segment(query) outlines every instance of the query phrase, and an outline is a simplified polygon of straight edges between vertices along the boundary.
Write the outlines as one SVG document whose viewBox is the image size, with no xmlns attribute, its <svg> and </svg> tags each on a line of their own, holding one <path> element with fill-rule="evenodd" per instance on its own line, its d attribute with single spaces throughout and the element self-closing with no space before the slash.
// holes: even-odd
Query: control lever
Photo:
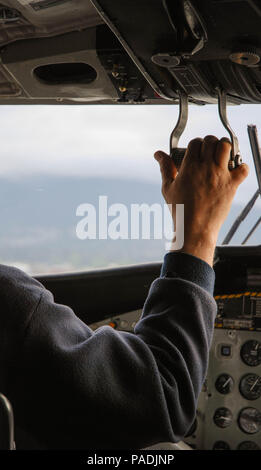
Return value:
<svg viewBox="0 0 261 470">
<path fill-rule="evenodd" d="M 242 159 L 239 148 L 239 144 L 238 139 L 231 127 L 228 121 L 227 114 L 227 102 L 226 93 L 218 87 L 218 105 L 219 115 L 222 123 L 228 132 L 230 136 L 232 145 L 230 160 L 228 166 L 230 170 L 242 164 Z"/>
<path fill-rule="evenodd" d="M 14 435 L 14 420 L 12 407 L 9 401 L 5 396 L 0 393 L 0 450 L 15 450 Z"/>
<path fill-rule="evenodd" d="M 170 136 L 170 155 L 177 169 L 179 169 L 183 160 L 184 156 L 185 156 L 186 148 L 178 148 L 179 139 L 184 131 L 187 123 L 188 117 L 188 97 L 183 91 L 179 91 L 179 114 L 178 121 Z"/>
<path fill-rule="evenodd" d="M 179 169 L 185 155 L 186 148 L 179 148 L 178 146 L 179 140 L 181 136 L 185 129 L 187 123 L 188 117 L 188 97 L 183 91 L 179 91 L 179 116 L 178 121 L 174 129 L 171 134 L 170 139 L 170 155 L 177 169 Z M 238 166 L 242 163 L 242 158 L 240 153 L 238 139 L 231 127 L 228 121 L 227 114 L 227 104 L 226 93 L 222 90 L 218 88 L 218 105 L 219 115 L 222 123 L 228 132 L 230 136 L 232 145 L 230 160 L 228 166 L 230 170 Z"/>
</svg>

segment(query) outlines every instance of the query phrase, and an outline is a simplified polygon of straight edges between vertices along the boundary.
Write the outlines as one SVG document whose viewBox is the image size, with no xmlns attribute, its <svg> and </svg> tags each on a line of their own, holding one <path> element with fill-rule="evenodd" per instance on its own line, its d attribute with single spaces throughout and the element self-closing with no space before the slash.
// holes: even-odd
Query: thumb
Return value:
<svg viewBox="0 0 261 470">
<path fill-rule="evenodd" d="M 159 151 L 155 152 L 154 157 L 158 162 L 160 166 L 160 169 L 162 177 L 162 184 L 165 185 L 172 183 L 176 176 L 178 172 L 171 157 L 162 151 Z"/>
</svg>

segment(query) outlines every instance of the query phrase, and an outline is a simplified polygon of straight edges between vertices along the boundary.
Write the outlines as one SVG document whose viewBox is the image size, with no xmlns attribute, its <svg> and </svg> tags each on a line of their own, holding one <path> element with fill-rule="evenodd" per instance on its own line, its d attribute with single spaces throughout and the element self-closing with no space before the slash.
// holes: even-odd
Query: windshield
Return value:
<svg viewBox="0 0 261 470">
<path fill-rule="evenodd" d="M 161 260 L 166 250 L 166 239 L 155 236 L 153 222 L 149 237 L 145 227 L 139 228 L 135 238 L 130 236 L 128 223 L 131 218 L 131 205 L 147 204 L 150 208 L 153 204 L 164 204 L 161 194 L 159 168 L 153 157 L 154 151 L 159 149 L 169 152 L 169 137 L 178 117 L 178 106 L 101 106 L 0 106 L 1 124 L 0 132 L 1 140 L 0 192 L 1 198 L 0 262 L 20 267 L 30 273 L 56 273 Z M 261 105 L 242 105 L 228 108 L 229 121 L 238 136 L 243 159 L 250 167 L 250 174 L 237 193 L 230 213 L 220 233 L 219 240 L 220 244 L 235 218 L 257 189 L 257 182 L 247 132 L 247 124 L 256 124 L 261 138 Z M 217 106 L 190 106 L 188 126 L 180 141 L 180 146 L 185 146 L 193 137 L 213 134 L 220 138 L 227 135 L 218 117 Z M 260 216 L 261 201 L 259 197 L 254 207 L 230 243 L 239 245 Z M 117 224 L 115 218 L 120 212 L 128 226 L 117 231 L 110 229 L 105 237 L 98 225 L 106 211 L 107 224 L 114 220 L 114 230 Z M 261 244 L 261 225 L 246 243 Z M 93 218 L 88 221 L 88 238 L 84 229 L 84 217 L 88 213 Z M 144 220 L 145 225 L 151 222 L 153 211 Z"/>
</svg>

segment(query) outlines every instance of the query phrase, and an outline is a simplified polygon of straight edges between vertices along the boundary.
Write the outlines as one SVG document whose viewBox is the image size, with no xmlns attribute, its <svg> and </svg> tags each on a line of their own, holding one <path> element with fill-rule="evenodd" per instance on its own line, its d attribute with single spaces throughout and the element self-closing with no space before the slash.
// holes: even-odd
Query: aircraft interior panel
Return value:
<svg viewBox="0 0 261 470">
<path fill-rule="evenodd" d="M 97 104 L 128 105 L 164 104 L 179 106 L 179 119 L 170 137 L 170 155 L 178 169 L 184 157 L 185 148 L 179 148 L 178 142 L 187 125 L 189 104 L 217 106 L 220 119 L 230 137 L 232 146 L 228 167 L 231 171 L 242 163 L 238 138 L 227 121 L 227 105 L 261 104 L 261 0 L 139 0 L 138 6 L 131 0 L 77 0 L 5 0 L 0 7 L 0 104 L 89 105 Z M 223 247 L 217 247 L 214 266 L 216 279 L 214 296 L 217 304 L 217 314 L 207 373 L 199 399 L 194 422 L 184 438 L 184 443 L 158 443 L 154 449 L 176 449 L 172 445 L 185 449 L 210 450 L 261 450 L 261 246 L 244 246 L 261 221 L 260 217 L 240 246 L 228 246 L 235 233 L 261 194 L 261 162 L 256 125 L 248 125 L 248 132 L 258 183 L 255 194 L 235 221 L 223 242 Z M 142 313 L 142 309 L 152 281 L 160 275 L 161 262 L 73 273 L 35 276 L 53 294 L 56 302 L 70 306 L 81 320 L 94 330 L 104 325 L 123 331 L 132 332 Z"/>
</svg>

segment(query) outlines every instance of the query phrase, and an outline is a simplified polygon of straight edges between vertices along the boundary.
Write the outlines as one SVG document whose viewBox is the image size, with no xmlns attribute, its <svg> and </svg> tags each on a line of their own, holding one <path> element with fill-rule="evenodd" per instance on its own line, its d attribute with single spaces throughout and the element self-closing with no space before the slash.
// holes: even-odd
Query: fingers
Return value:
<svg viewBox="0 0 261 470">
<path fill-rule="evenodd" d="M 215 154 L 218 141 L 217 137 L 211 135 L 207 135 L 204 139 L 202 143 L 200 155 L 200 158 L 201 162 L 205 162 L 209 164 L 215 162 Z"/>
<path fill-rule="evenodd" d="M 198 138 L 194 139 L 189 143 L 185 157 L 186 161 L 190 161 L 191 163 L 200 161 L 201 162 L 206 162 L 210 163 L 215 161 L 215 157 L 216 147 L 218 143 L 217 137 L 211 135 L 207 135 L 204 139 Z"/>
<path fill-rule="evenodd" d="M 228 170 L 228 164 L 230 159 L 231 147 L 231 143 L 229 139 L 225 137 L 219 140 L 214 136 L 210 135 L 203 138 L 205 139 L 197 138 L 193 139 L 188 145 L 184 159 L 187 162 L 197 162 L 197 161 L 210 163 L 212 161 L 214 162 L 222 168 Z M 162 182 L 163 186 L 167 186 L 173 182 L 177 175 L 178 171 L 169 155 L 161 151 L 157 151 L 154 155 L 155 158 L 159 163 L 162 176 Z M 248 175 L 249 171 L 248 165 L 244 163 L 229 172 L 233 181 L 234 181 L 237 186 L 241 184 Z"/>
<path fill-rule="evenodd" d="M 230 141 L 228 138 L 224 137 L 220 139 L 217 145 L 215 154 L 215 158 L 216 164 L 220 166 L 221 168 L 228 169 L 228 164 L 230 159 L 230 155 L 232 146 Z"/>
<path fill-rule="evenodd" d="M 233 181 L 234 181 L 236 185 L 240 185 L 246 178 L 247 177 L 249 172 L 249 168 L 247 164 L 244 163 L 240 165 L 232 170 L 231 171 L 231 177 Z"/>
<path fill-rule="evenodd" d="M 154 155 L 154 157 L 158 162 L 160 166 L 160 169 L 162 177 L 162 186 L 166 186 L 172 183 L 175 178 L 177 174 L 177 169 L 174 164 L 173 160 L 170 157 L 170 156 L 165 153 L 161 151 L 157 151 Z"/>
<path fill-rule="evenodd" d="M 188 162 L 192 162 L 199 159 L 201 150 L 201 147 L 203 140 L 202 138 L 196 138 L 192 140 L 189 143 L 185 154 L 184 161 Z"/>
</svg>

